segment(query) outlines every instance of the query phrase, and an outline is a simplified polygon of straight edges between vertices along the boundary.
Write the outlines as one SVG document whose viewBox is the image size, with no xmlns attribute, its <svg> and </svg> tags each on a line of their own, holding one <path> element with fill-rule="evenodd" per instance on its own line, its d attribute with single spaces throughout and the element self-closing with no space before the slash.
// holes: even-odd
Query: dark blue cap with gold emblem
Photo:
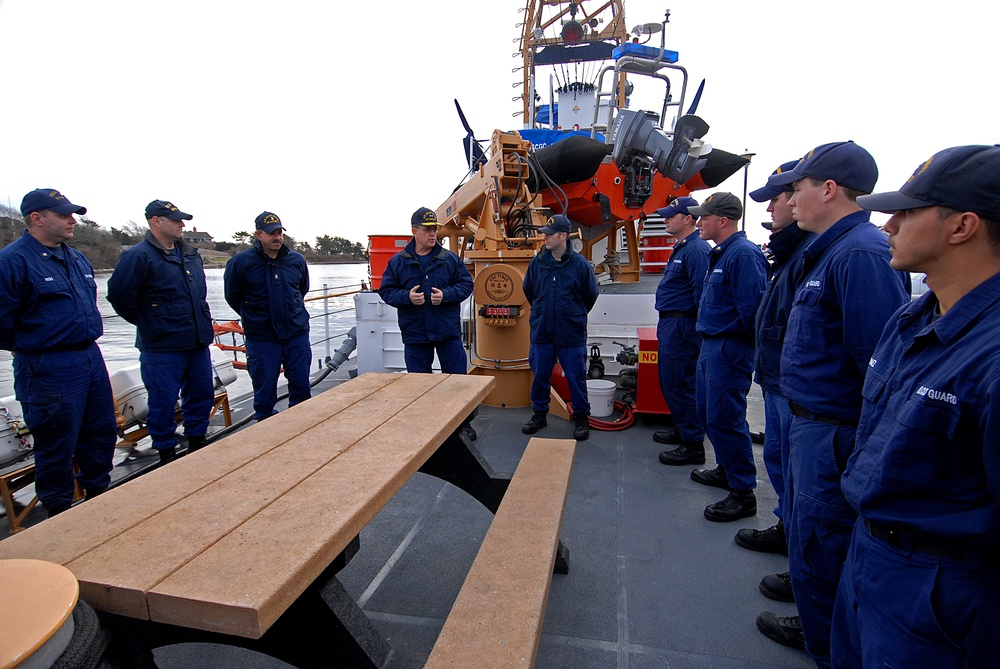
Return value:
<svg viewBox="0 0 1000 669">
<path fill-rule="evenodd" d="M 255 218 L 256 229 L 264 232 L 268 234 L 272 234 L 279 229 L 285 230 L 280 218 L 276 214 L 266 211 L 264 211 Z"/>
<path fill-rule="evenodd" d="M 793 169 L 769 177 L 767 185 L 773 187 L 789 185 L 804 178 L 810 178 L 833 181 L 843 188 L 848 188 L 866 193 L 871 193 L 878 178 L 878 170 L 875 160 L 867 150 L 851 141 L 845 141 L 820 145 L 805 155 Z"/>
<path fill-rule="evenodd" d="M 193 216 L 179 210 L 175 205 L 168 201 L 160 200 L 154 200 L 148 204 L 145 210 L 145 218 L 148 220 L 156 217 L 167 218 L 174 221 L 189 220 L 193 218 Z"/>
<path fill-rule="evenodd" d="M 791 193 L 793 190 L 790 184 L 772 186 L 769 181 L 766 185 L 749 193 L 750 198 L 756 202 L 760 203 L 768 201 L 778 196 L 783 192 Z M 781 165 L 772 173 L 772 177 L 792 170 L 798 163 L 798 161 L 789 161 Z"/>
<path fill-rule="evenodd" d="M 857 199 L 858 205 L 867 210 L 889 213 L 937 205 L 964 212 L 971 212 L 985 218 L 1000 221 L 1000 145 L 968 145 L 945 149 L 937 153 L 919 166 L 899 191 L 862 196 Z"/>
<path fill-rule="evenodd" d="M 20 208 L 22 216 L 27 216 L 31 213 L 45 210 L 49 210 L 59 214 L 77 214 L 82 215 L 86 213 L 86 208 L 72 203 L 56 189 L 42 188 L 31 191 L 24 196 Z"/>
<path fill-rule="evenodd" d="M 657 209 L 656 213 L 664 219 L 668 219 L 678 214 L 690 215 L 689 208 L 698 206 L 699 204 L 697 200 L 689 196 L 682 196 L 676 198 L 665 207 Z"/>
<path fill-rule="evenodd" d="M 435 212 L 425 207 L 421 207 L 415 211 L 411 217 L 411 227 L 419 227 L 421 226 L 436 227 L 440 225 Z"/>
<path fill-rule="evenodd" d="M 572 230 L 572 225 L 570 219 L 565 215 L 559 214 L 551 217 L 547 220 L 546 225 L 538 230 L 543 234 L 552 234 L 558 232 L 563 232 L 570 233 Z"/>
</svg>

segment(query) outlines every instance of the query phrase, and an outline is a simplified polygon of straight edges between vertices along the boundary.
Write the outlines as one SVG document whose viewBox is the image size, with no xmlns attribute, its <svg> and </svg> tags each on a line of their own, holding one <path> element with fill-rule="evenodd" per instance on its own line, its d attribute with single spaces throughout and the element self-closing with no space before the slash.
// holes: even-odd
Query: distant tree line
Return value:
<svg viewBox="0 0 1000 669">
<path fill-rule="evenodd" d="M 112 269 L 117 262 L 122 246 L 130 246 L 140 242 L 144 238 L 148 228 L 130 220 L 120 228 L 112 227 L 106 229 L 84 216 L 75 228 L 74 237 L 68 244 L 86 255 L 95 269 Z M 350 241 L 344 238 L 325 235 L 315 238 L 315 245 L 297 241 L 286 233 L 285 241 L 292 248 L 299 251 L 309 260 L 315 262 L 346 262 L 367 260 L 366 249 L 359 243 Z M 0 203 L 0 249 L 20 237 L 24 229 L 23 219 L 18 209 Z M 254 235 L 245 231 L 234 233 L 232 242 L 219 241 L 214 244 L 214 250 L 232 255 L 254 243 Z"/>
<path fill-rule="evenodd" d="M 95 269 L 110 269 L 114 267 L 120 254 L 120 242 L 107 230 L 103 229 L 95 222 L 83 215 L 74 229 L 74 237 L 68 244 L 86 255 Z M 19 211 L 8 206 L 0 204 L 0 246 L 4 246 L 22 236 L 25 227 Z"/>
<path fill-rule="evenodd" d="M 299 242 L 286 233 L 284 238 L 287 245 L 303 254 L 307 260 L 318 262 L 361 260 L 367 260 L 367 250 L 359 243 L 340 237 L 332 237 L 325 235 L 316 238 L 314 246 L 305 241 Z M 226 245 L 245 248 L 254 242 L 254 234 L 241 230 L 233 235 L 234 245 Z M 228 250 L 223 248 L 224 241 L 216 244 L 216 250 Z"/>
</svg>

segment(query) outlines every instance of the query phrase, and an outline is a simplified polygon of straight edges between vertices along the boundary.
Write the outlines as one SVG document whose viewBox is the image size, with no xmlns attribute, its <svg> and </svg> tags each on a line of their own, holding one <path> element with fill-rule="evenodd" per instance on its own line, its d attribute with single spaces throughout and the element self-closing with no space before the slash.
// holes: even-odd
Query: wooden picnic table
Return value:
<svg viewBox="0 0 1000 669">
<path fill-rule="evenodd" d="M 382 666 L 388 645 L 368 639 L 374 628 L 332 574 L 346 563 L 362 529 L 414 474 L 421 470 L 457 484 L 495 512 L 510 478 L 494 476 L 472 446 L 456 434 L 462 422 L 487 395 L 495 382 L 490 377 L 469 375 L 365 374 L 0 542 L 0 558 L 37 558 L 66 566 L 79 580 L 81 597 L 97 610 L 150 623 L 142 632 L 159 640 L 219 639 L 263 650 L 300 666 L 323 666 L 331 652 L 353 654 L 374 666 Z M 316 620 L 316 601 L 325 602 L 330 622 L 344 627 L 357 647 L 345 650 L 339 641 L 308 638 Z M 283 616 L 303 617 L 276 627 L 281 633 L 267 634 Z M 188 633 L 202 629 L 208 636 Z"/>
</svg>

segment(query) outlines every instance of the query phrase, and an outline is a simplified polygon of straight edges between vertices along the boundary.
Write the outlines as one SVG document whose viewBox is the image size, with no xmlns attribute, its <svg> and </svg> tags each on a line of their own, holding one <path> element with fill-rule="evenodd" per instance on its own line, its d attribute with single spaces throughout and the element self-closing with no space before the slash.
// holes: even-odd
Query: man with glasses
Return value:
<svg viewBox="0 0 1000 669">
<path fill-rule="evenodd" d="M 396 308 L 398 321 L 404 347 L 404 360 L 408 373 L 431 373 L 436 351 L 442 373 L 467 374 L 468 358 L 461 337 L 461 303 L 472 294 L 473 279 L 459 256 L 439 243 L 437 239 L 439 223 L 435 212 L 422 206 L 411 215 L 412 239 L 405 248 L 389 260 L 378 293 L 384 302 Z M 471 441 L 476 437 L 468 418 L 461 429 Z"/>
<path fill-rule="evenodd" d="M 278 375 L 283 367 L 288 386 L 288 408 L 311 398 L 309 373 L 312 358 L 309 337 L 309 315 L 303 300 L 309 289 L 309 274 L 305 257 L 285 244 L 283 223 L 276 214 L 264 211 L 255 220 L 255 241 L 253 246 L 235 255 L 228 263 L 224 274 L 225 300 L 241 317 L 246 348 L 247 366 L 254 390 L 254 418 L 260 422 L 276 413 Z"/>
<path fill-rule="evenodd" d="M 168 201 L 155 200 L 147 205 L 145 215 L 150 229 L 143 240 L 122 254 L 108 283 L 108 299 L 117 313 L 136 327 L 136 346 L 140 351 L 140 371 L 148 396 L 147 428 L 163 465 L 176 458 L 175 405 L 180 394 L 185 436 L 189 452 L 203 447 L 214 398 L 214 382 L 209 346 L 214 340 L 203 261 L 197 249 L 183 239 L 184 221 L 194 218 Z"/>
</svg>

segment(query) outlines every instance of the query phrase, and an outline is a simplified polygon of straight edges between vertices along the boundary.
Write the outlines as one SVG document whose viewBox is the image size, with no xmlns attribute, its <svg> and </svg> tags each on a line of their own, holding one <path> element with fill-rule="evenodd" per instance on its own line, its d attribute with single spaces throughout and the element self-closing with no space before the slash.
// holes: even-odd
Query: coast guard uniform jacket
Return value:
<svg viewBox="0 0 1000 669">
<path fill-rule="evenodd" d="M 210 312 L 206 297 L 206 282 L 202 259 L 196 248 L 182 240 L 177 242 L 174 250 L 166 250 L 151 233 L 147 232 L 144 240 L 122 254 L 108 283 L 108 299 L 117 313 L 136 326 L 136 346 L 140 351 L 169 352 L 208 346 L 214 338 Z M 180 258 L 175 252 L 179 246 Z"/>
<path fill-rule="evenodd" d="M 935 318 L 937 298 L 930 292 L 902 308 L 889 323 L 870 361 L 864 385 L 864 401 L 855 449 L 841 483 L 846 499 L 865 520 L 955 542 L 955 546 L 974 546 L 1000 553 L 1000 324 L 1000 273 L 969 292 L 943 316 Z"/>
<path fill-rule="evenodd" d="M 856 422 L 860 415 L 862 383 L 879 336 L 888 319 L 908 298 L 896 273 L 889 266 L 890 254 L 885 237 L 869 220 L 869 212 L 859 211 L 844 217 L 812 242 L 804 251 L 796 269 L 796 293 L 780 361 L 780 380 L 781 394 L 812 412 L 847 422 Z"/>
<path fill-rule="evenodd" d="M 798 262 L 806 247 L 816 238 L 816 234 L 800 229 L 796 221 L 773 235 L 767 245 L 774 257 L 767 288 L 762 299 L 756 317 L 755 379 L 765 392 L 778 392 L 781 351 L 787 327 L 788 316 L 792 306 L 796 288 L 795 277 Z"/>
<path fill-rule="evenodd" d="M 96 301 L 96 285 L 91 264 L 85 256 L 64 243 L 53 249 L 45 246 L 25 231 L 22 237 L 0 250 L 0 348 L 14 352 L 14 392 L 22 405 L 25 421 L 34 436 L 35 492 L 48 510 L 69 508 L 74 496 L 74 478 L 85 491 L 101 490 L 109 486 L 117 429 L 112 391 L 104 360 L 95 340 L 103 334 L 103 325 Z M 74 474 L 74 463 L 80 471 Z"/>
<path fill-rule="evenodd" d="M 902 309 L 888 323 L 871 359 L 863 390 L 864 400 L 855 448 L 841 482 L 844 496 L 859 515 L 836 596 L 831 643 L 834 667 L 878 666 L 995 667 L 1000 650 L 1000 488 L 1000 274 L 996 274 L 962 297 L 945 315 L 937 316 L 937 296 L 928 292 Z"/>
<path fill-rule="evenodd" d="M 240 315 L 246 336 L 253 339 L 272 342 L 285 341 L 309 333 L 309 315 L 302 298 L 309 290 L 309 275 L 306 261 L 302 255 L 283 244 L 273 260 L 261 250 L 259 240 L 253 246 L 235 255 L 227 264 L 224 280 L 226 302 Z"/>
<path fill-rule="evenodd" d="M 378 292 L 383 301 L 397 309 L 398 322 L 404 344 L 423 344 L 443 341 L 461 336 L 461 303 L 471 295 L 473 288 L 472 277 L 458 255 L 437 244 L 431 252 L 426 273 L 416 256 L 415 243 L 412 239 L 403 250 L 390 258 Z M 409 291 L 418 284 L 424 293 L 426 302 L 422 305 L 415 305 L 410 302 Z M 441 305 L 431 305 L 431 287 L 439 288 L 443 294 Z"/>
<path fill-rule="evenodd" d="M 655 308 L 658 312 L 672 311 L 689 313 L 694 318 L 702 293 L 709 262 L 710 244 L 700 238 L 700 233 L 696 230 L 686 238 L 677 242 L 674 247 L 656 291 Z"/>
<path fill-rule="evenodd" d="M 736 232 L 712 250 L 709 257 L 709 269 L 705 281 L 697 319 L 697 331 L 706 337 L 740 338 L 752 342 L 755 318 L 766 283 L 767 266 L 763 254 L 758 247 L 747 239 L 744 232 Z"/>
<path fill-rule="evenodd" d="M 523 290 L 531 307 L 530 320 L 530 343 L 535 344 L 552 344 L 563 347 L 585 346 L 587 342 L 587 316 L 597 300 L 598 292 L 595 274 L 589 262 L 568 246 L 562 261 L 556 262 L 549 249 L 543 248 L 530 263 L 523 284 Z"/>
<path fill-rule="evenodd" d="M 63 243 L 55 251 L 40 243 L 25 230 L 22 237 L 0 250 L 0 348 L 18 353 L 52 350 L 83 350 L 103 334 L 103 324 L 96 302 L 97 289 L 91 264 L 84 255 Z"/>
</svg>

